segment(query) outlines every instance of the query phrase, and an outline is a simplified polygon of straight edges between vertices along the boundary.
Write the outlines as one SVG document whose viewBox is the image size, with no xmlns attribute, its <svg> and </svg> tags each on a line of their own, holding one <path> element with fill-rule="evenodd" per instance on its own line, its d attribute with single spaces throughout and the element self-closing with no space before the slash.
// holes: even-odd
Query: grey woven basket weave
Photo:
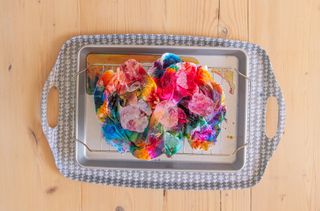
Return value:
<svg viewBox="0 0 320 211">
<path fill-rule="evenodd" d="M 121 186 L 145 188 L 184 189 L 234 189 L 251 187 L 260 180 L 270 159 L 278 144 L 284 130 L 285 108 L 283 96 L 276 80 L 267 54 L 262 48 L 255 44 L 240 41 L 219 39 L 203 37 L 164 35 L 149 35 L 145 34 L 133 35 L 112 34 L 114 35 L 83 35 L 74 37 L 66 41 L 61 49 L 56 62 L 43 88 L 41 107 L 42 128 L 47 138 L 55 160 L 56 165 L 61 173 L 65 176 L 75 180 Z M 76 160 L 75 145 L 75 116 L 76 94 L 76 81 L 71 79 L 77 74 L 78 54 L 81 47 L 91 44 L 102 45 L 136 45 L 195 46 L 240 48 L 247 53 L 249 61 L 249 68 L 247 74 L 251 82 L 248 95 L 247 133 L 247 144 L 245 152 L 246 160 L 244 166 L 241 170 L 231 172 L 203 171 L 181 171 L 159 170 L 91 168 L 82 167 Z M 267 98 L 271 96 L 276 97 L 279 106 L 278 115 L 278 129 L 275 136 L 269 140 L 265 134 L 265 107 Z M 49 90 L 53 86 L 57 87 L 59 94 L 59 114 L 57 127 L 51 128 L 47 123 L 47 98 Z"/>
</svg>

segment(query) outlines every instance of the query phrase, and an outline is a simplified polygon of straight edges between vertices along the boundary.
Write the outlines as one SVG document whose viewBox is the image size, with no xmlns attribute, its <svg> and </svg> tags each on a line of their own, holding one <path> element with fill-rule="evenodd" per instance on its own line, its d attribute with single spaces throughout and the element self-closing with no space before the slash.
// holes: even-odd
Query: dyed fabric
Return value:
<svg viewBox="0 0 320 211">
<path fill-rule="evenodd" d="M 223 91 L 220 85 L 215 82 L 206 67 L 183 61 L 176 54 L 165 53 L 149 70 L 145 70 L 141 64 L 134 60 L 128 60 L 115 71 L 108 70 L 102 74 L 97 82 L 94 92 L 94 98 L 97 116 L 102 123 L 102 134 L 105 140 L 119 152 L 131 152 L 136 158 L 147 160 L 153 159 L 163 154 L 170 157 L 177 153 L 182 148 L 184 140 L 188 140 L 191 147 L 195 149 L 208 150 L 216 141 L 221 129 L 221 123 L 225 118 L 226 110 Z"/>
</svg>

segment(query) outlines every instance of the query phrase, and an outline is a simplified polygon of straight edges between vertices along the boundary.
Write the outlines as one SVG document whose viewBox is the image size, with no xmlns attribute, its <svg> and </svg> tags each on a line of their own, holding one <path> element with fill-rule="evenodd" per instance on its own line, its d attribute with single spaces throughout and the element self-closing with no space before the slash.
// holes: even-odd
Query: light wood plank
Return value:
<svg viewBox="0 0 320 211">
<path fill-rule="evenodd" d="M 218 36 L 227 39 L 235 39 L 248 41 L 248 28 L 249 30 L 248 21 L 248 0 L 220 0 L 220 8 L 219 27 L 219 32 Z M 251 192 L 249 188 L 244 190 L 221 191 L 221 211 L 249 211 L 251 204 Z"/>
<path fill-rule="evenodd" d="M 299 210 L 320 210 L 320 187 L 319 178 L 320 172 L 319 139 L 320 135 L 319 124 L 320 111 L 319 113 L 320 96 L 318 92 L 320 85 L 318 81 L 320 74 L 319 68 L 320 64 L 320 27 L 319 23 L 320 17 L 320 1 L 309 1 L 271 0 L 269 1 L 250 1 L 250 40 L 263 46 L 269 54 L 277 77 L 284 93 L 287 109 L 286 131 L 276 152 L 272 159 L 260 184 L 253 188 L 252 203 L 253 210 L 288 210 L 292 211 Z"/>
<path fill-rule="evenodd" d="M 69 1 L 59 0 L 55 1 L 45 0 L 37 0 L 33 1 L 22 0 L 18 1 L 0 1 L 0 67 L 1 71 L 0 82 L 0 117 L 0 157 L 1 161 L 0 186 L 0 210 L 8 211 L 25 210 L 80 210 L 80 187 L 79 183 L 68 180 L 59 174 L 55 166 L 49 147 L 40 127 L 40 91 L 53 63 L 56 58 L 59 49 L 64 40 L 72 34 L 78 33 L 77 1 Z"/>
<path fill-rule="evenodd" d="M 81 33 L 85 34 L 102 33 L 156 33 L 177 34 L 217 36 L 217 33 L 219 0 L 176 0 L 172 1 L 166 0 L 155 1 L 145 0 L 138 0 L 132 1 L 120 0 L 116 1 L 112 0 L 90 0 L 92 1 L 81 0 Z"/>
<path fill-rule="evenodd" d="M 162 210 L 175 211 L 195 211 L 193 210 L 202 211 L 220 211 L 220 191 L 177 191 L 169 190 L 171 191 L 166 191 L 166 193 L 164 199 L 164 209 Z"/>
<path fill-rule="evenodd" d="M 221 200 L 221 211 L 249 211 L 251 208 L 251 200 L 250 202 L 251 197 L 251 193 L 250 189 L 246 189 L 244 190 L 236 190 L 226 191 L 222 191 Z"/>
<path fill-rule="evenodd" d="M 166 8 L 165 19 L 165 26 L 164 31 L 165 33 L 174 34 L 203 35 L 217 37 L 218 31 L 219 1 L 216 0 L 212 1 L 166 1 L 165 8 Z M 220 210 L 220 191 L 190 191 L 186 192 L 182 191 L 177 191 L 167 190 L 164 199 L 164 210 Z"/>
<path fill-rule="evenodd" d="M 219 37 L 227 39 L 248 40 L 248 32 L 249 28 L 248 23 L 248 0 L 221 0 L 220 3 L 220 13 L 219 18 L 218 35 Z"/>
<path fill-rule="evenodd" d="M 217 36 L 218 12 L 218 0 L 210 1 L 209 0 L 203 1 L 184 1 L 180 0 L 176 1 L 155 1 L 139 0 L 130 2 L 122 0 L 116 1 L 107 1 L 97 0 L 89 1 L 81 0 L 81 34 L 111 33 L 158 33 L 179 34 L 200 35 Z M 212 210 L 211 208 L 218 210 L 220 206 L 220 196 L 219 192 L 206 193 L 196 192 L 188 192 L 172 193 L 169 191 L 164 200 L 168 199 L 163 209 L 174 210 L 179 210 L 183 208 L 178 206 L 188 204 L 195 208 L 203 208 Z M 163 191 L 128 191 L 125 189 L 116 189 L 110 189 L 116 191 L 120 195 L 127 195 L 133 199 L 123 206 L 130 207 L 134 207 L 133 203 L 140 198 L 146 200 L 146 206 L 151 206 L 149 202 L 151 198 L 157 198 L 160 204 L 163 199 Z M 100 187 L 95 187 L 83 185 L 83 193 L 95 193 L 105 198 L 112 197 L 112 192 Z M 83 209 L 87 210 L 98 209 L 96 210 L 110 209 L 107 203 L 95 205 L 96 203 L 84 202 Z M 112 207 L 117 206 L 122 203 L 120 201 L 116 203 L 112 203 Z M 210 198 L 210 202 L 205 202 L 204 198 Z M 179 204 L 175 201 L 179 197 Z M 94 17 L 87 14 L 96 14 Z M 145 207 L 140 207 L 142 211 Z"/>
<path fill-rule="evenodd" d="M 164 17 L 163 14 L 158 12 L 157 15 L 149 8 L 151 7 L 158 8 L 159 11 L 163 10 L 164 4 L 159 1 L 132 1 L 130 2 L 121 0 L 119 1 L 106 1 L 98 0 L 88 1 L 82 0 L 80 3 L 80 24 L 81 34 L 117 33 L 142 33 L 146 32 L 153 33 L 159 32 L 164 21 Z M 82 186 L 82 207 L 83 211 L 89 211 L 93 210 L 97 211 L 114 210 L 119 209 L 119 211 L 124 210 L 158 210 L 162 209 L 163 195 L 163 190 L 150 190 L 136 189 L 120 188 L 107 186 L 87 184 L 83 183 Z"/>
<path fill-rule="evenodd" d="M 146 210 L 158 211 L 162 210 L 163 204 L 163 190 L 140 189 L 128 188 L 123 188 L 108 186 L 89 184 L 82 184 L 82 211 L 92 211 L 90 210 L 98 211 L 132 211 L 137 210 L 141 211 Z"/>
</svg>

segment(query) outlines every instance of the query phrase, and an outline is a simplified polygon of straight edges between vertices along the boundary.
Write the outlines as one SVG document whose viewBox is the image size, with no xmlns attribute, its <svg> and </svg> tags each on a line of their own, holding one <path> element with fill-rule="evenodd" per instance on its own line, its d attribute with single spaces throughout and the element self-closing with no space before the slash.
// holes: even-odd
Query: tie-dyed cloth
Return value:
<svg viewBox="0 0 320 211">
<path fill-rule="evenodd" d="M 137 61 L 130 59 L 120 66 L 116 71 L 108 70 L 101 75 L 94 91 L 94 98 L 97 116 L 102 124 L 102 134 L 105 140 L 119 152 L 131 152 L 136 158 L 149 160 L 164 154 L 170 157 L 179 151 L 183 145 L 183 141 L 187 139 L 192 148 L 197 149 L 208 150 L 216 141 L 221 129 L 221 123 L 225 118 L 226 110 L 223 91 L 220 85 L 216 83 L 206 67 L 196 65 L 190 62 L 183 62 L 176 54 L 166 53 L 147 71 Z"/>
</svg>

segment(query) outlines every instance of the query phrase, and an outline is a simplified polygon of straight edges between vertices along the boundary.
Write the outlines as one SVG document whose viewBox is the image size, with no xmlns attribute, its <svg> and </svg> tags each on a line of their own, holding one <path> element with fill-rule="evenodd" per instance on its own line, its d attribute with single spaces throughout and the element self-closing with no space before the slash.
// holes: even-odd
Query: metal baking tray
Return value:
<svg viewBox="0 0 320 211">
<path fill-rule="evenodd" d="M 241 169 L 244 165 L 246 161 L 245 150 L 246 136 L 247 97 L 250 86 L 249 80 L 246 76 L 248 67 L 248 56 L 244 50 L 236 48 L 228 48 L 164 46 L 104 45 L 86 45 L 79 50 L 78 57 L 78 69 L 76 91 L 76 119 L 75 123 L 76 137 L 76 160 L 83 167 L 102 168 L 151 169 L 171 170 L 208 171 L 236 171 Z M 223 87 L 226 96 L 225 101 L 227 108 L 227 121 L 222 124 L 222 130 L 217 142 L 210 150 L 205 152 L 191 149 L 186 140 L 182 151 L 170 158 L 168 158 L 163 155 L 156 159 L 149 161 L 138 160 L 129 153 L 120 154 L 107 145 L 100 134 L 100 124 L 96 117 L 94 106 L 93 97 L 86 92 L 87 71 L 84 71 L 88 68 L 87 59 L 89 55 L 98 54 L 108 54 L 115 55 L 119 54 L 134 55 L 150 55 L 159 56 L 166 52 L 171 52 L 182 56 L 195 58 L 201 64 L 205 64 L 218 70 L 231 72 L 231 79 L 228 81 L 220 74 L 212 72 L 213 76 Z M 147 68 L 149 64 L 143 64 Z M 107 66 L 112 64 L 102 64 Z"/>
</svg>

